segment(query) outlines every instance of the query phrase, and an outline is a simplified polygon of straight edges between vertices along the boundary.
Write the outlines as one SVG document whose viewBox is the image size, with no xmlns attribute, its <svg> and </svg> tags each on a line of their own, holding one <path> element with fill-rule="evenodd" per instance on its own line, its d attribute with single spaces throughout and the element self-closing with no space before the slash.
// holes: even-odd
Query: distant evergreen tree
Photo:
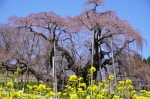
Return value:
<svg viewBox="0 0 150 99">
<path fill-rule="evenodd" d="M 150 66 L 150 55 L 147 59 L 147 62 Z"/>
<path fill-rule="evenodd" d="M 147 63 L 147 59 L 143 58 L 143 62 L 146 63 Z"/>
<path fill-rule="evenodd" d="M 150 65 L 150 56 L 146 59 L 147 58 L 143 58 L 143 62 Z"/>
</svg>

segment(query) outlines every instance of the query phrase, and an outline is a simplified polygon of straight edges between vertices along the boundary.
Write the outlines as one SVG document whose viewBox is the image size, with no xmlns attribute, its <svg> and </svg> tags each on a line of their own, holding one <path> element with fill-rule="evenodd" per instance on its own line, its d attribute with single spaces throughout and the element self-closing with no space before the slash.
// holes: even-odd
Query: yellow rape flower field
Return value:
<svg viewBox="0 0 150 99">
<path fill-rule="evenodd" d="M 138 91 L 134 90 L 134 88 L 132 84 L 132 80 L 129 79 L 118 81 L 117 85 L 115 85 L 114 76 L 109 74 L 108 79 L 104 80 L 101 81 L 103 82 L 97 82 L 93 80 L 92 83 L 87 84 L 84 82 L 82 77 L 77 77 L 77 75 L 71 75 L 68 80 L 69 83 L 65 86 L 65 88 L 63 92 L 58 92 L 56 96 L 58 97 L 57 98 L 58 99 L 150 99 L 150 91 L 142 90 Z M 16 91 L 13 87 L 13 83 L 11 82 L 7 82 L 7 86 L 6 88 L 0 87 L 0 99 L 56 99 L 56 98 L 52 98 L 56 95 L 55 94 L 51 88 L 45 87 L 47 86 L 43 84 L 30 86 L 31 85 L 27 85 L 28 92 L 24 92 L 20 90 L 18 91 Z M 94 76 L 93 75 L 93 74 L 96 70 L 93 66 L 89 69 L 90 77 Z"/>
</svg>

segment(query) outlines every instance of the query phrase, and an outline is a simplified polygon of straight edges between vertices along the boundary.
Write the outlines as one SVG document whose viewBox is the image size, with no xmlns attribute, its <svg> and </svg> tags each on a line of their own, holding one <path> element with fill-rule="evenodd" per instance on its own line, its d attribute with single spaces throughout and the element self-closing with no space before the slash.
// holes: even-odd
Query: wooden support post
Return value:
<svg viewBox="0 0 150 99">
<path fill-rule="evenodd" d="M 117 87 L 117 79 L 116 76 L 117 78 L 116 73 L 116 69 L 114 63 L 114 59 L 113 46 L 113 38 L 112 36 L 111 43 L 111 47 L 112 59 L 112 64 L 114 72 L 115 83 Z"/>
</svg>

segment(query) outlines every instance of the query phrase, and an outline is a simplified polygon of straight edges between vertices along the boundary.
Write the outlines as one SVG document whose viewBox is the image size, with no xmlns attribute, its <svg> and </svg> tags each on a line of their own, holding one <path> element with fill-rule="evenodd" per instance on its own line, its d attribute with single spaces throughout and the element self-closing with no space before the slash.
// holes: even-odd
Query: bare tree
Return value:
<svg viewBox="0 0 150 99">
<path fill-rule="evenodd" d="M 114 11 L 98 12 L 97 9 L 100 6 L 104 4 L 102 0 L 88 0 L 85 4 L 86 6 L 90 5 L 94 5 L 90 9 L 83 11 L 80 15 L 73 18 L 71 19 L 79 26 L 80 30 L 81 31 L 85 33 L 89 32 L 94 35 L 94 63 L 93 65 L 97 70 L 94 74 L 95 79 L 96 79 L 98 69 L 101 68 L 105 68 L 106 72 L 107 70 L 106 65 L 112 65 L 112 59 L 111 50 L 113 50 L 115 61 L 116 62 L 120 62 L 119 57 L 117 61 L 116 59 L 117 57 L 122 54 L 128 54 L 129 46 L 128 48 L 129 43 L 135 43 L 137 46 L 137 48 L 141 49 L 143 44 L 143 39 L 142 37 L 136 29 L 135 29 L 125 20 L 120 19 Z M 111 49 L 111 41 L 113 45 Z M 86 34 L 90 36 L 92 35 Z M 89 61 L 90 63 L 90 60 Z"/>
</svg>

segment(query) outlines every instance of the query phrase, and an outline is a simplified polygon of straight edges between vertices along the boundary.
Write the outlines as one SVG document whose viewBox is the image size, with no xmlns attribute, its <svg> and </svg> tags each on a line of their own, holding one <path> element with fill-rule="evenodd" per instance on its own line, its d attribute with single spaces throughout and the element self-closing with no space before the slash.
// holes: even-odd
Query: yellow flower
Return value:
<svg viewBox="0 0 150 99">
<path fill-rule="evenodd" d="M 9 88 L 12 88 L 13 87 L 13 83 L 11 82 L 7 82 L 6 86 Z"/>
<path fill-rule="evenodd" d="M 49 96 L 54 96 L 55 95 L 53 91 L 50 91 L 49 94 Z"/>
<path fill-rule="evenodd" d="M 17 91 L 19 92 L 13 92 L 13 96 L 16 97 L 20 97 L 24 94 L 23 93 L 22 91 Z"/>
<path fill-rule="evenodd" d="M 125 90 L 125 87 L 123 86 L 119 87 L 117 87 L 118 92 L 119 91 L 121 91 Z"/>
<path fill-rule="evenodd" d="M 13 95 L 13 97 L 18 98 L 16 97 L 20 97 L 19 96 L 18 92 L 14 92 Z"/>
<path fill-rule="evenodd" d="M 93 65 L 89 70 L 92 75 L 96 70 L 96 69 Z"/>
<path fill-rule="evenodd" d="M 70 94 L 70 99 L 78 99 L 78 98 L 77 94 L 73 93 L 74 94 Z"/>
<path fill-rule="evenodd" d="M 4 91 L 2 91 L 1 95 L 3 96 L 1 97 L 6 97 L 7 95 L 8 94 Z"/>
<path fill-rule="evenodd" d="M 112 99 L 120 99 L 120 97 L 116 95 L 114 95 Z"/>
<path fill-rule="evenodd" d="M 69 81 L 72 81 L 73 82 L 77 80 L 77 76 L 75 75 L 71 75 L 69 79 Z"/>
<path fill-rule="evenodd" d="M 109 80 L 114 80 L 114 76 L 113 75 L 109 75 L 108 79 L 109 77 Z"/>
<path fill-rule="evenodd" d="M 131 92 L 135 93 L 138 91 L 134 90 Z"/>
<path fill-rule="evenodd" d="M 119 84 L 119 86 L 124 86 L 125 82 L 122 80 L 118 82 Z"/>
<path fill-rule="evenodd" d="M 51 88 L 46 88 L 46 89 L 48 92 L 52 90 Z"/>
<path fill-rule="evenodd" d="M 27 88 L 30 90 L 32 90 L 33 87 L 29 85 L 27 85 Z"/>
<path fill-rule="evenodd" d="M 127 85 L 131 85 L 132 84 L 132 80 L 128 79 L 126 79 L 126 83 Z"/>
<path fill-rule="evenodd" d="M 68 93 L 63 93 L 63 96 L 66 96 L 67 94 Z"/>
<path fill-rule="evenodd" d="M 134 87 L 131 85 L 128 86 L 129 89 L 133 89 Z"/>
<path fill-rule="evenodd" d="M 103 99 L 105 97 L 101 94 L 97 94 L 96 99 Z"/>
<path fill-rule="evenodd" d="M 98 91 L 98 86 L 94 85 L 92 87 L 93 92 L 94 91 Z"/>
<path fill-rule="evenodd" d="M 107 91 L 106 89 L 102 89 L 101 94 L 101 95 L 105 95 Z"/>
<path fill-rule="evenodd" d="M 87 88 L 88 91 L 91 91 L 92 89 L 91 85 L 90 87 L 89 85 Z"/>
<path fill-rule="evenodd" d="M 103 83 L 100 82 L 98 83 L 99 87 L 103 86 Z"/>
<path fill-rule="evenodd" d="M 145 90 L 140 90 L 141 93 L 145 93 L 147 91 Z"/>
<path fill-rule="evenodd" d="M 81 81 L 83 80 L 83 77 L 79 77 L 78 80 Z"/>
<path fill-rule="evenodd" d="M 87 99 L 91 99 L 90 95 L 89 95 L 85 98 Z"/>
<path fill-rule="evenodd" d="M 146 91 L 145 94 L 150 97 L 150 91 Z"/>
<path fill-rule="evenodd" d="M 5 89 L 1 88 L 0 87 L 0 91 L 3 91 Z"/>
<path fill-rule="evenodd" d="M 45 91 L 46 90 L 46 86 L 44 84 L 40 84 L 38 88 L 39 91 Z"/>
<path fill-rule="evenodd" d="M 37 90 L 38 88 L 38 86 L 37 85 L 33 85 L 33 90 Z"/>
<path fill-rule="evenodd" d="M 106 80 L 102 80 L 102 83 L 105 84 L 106 82 Z"/>
<path fill-rule="evenodd" d="M 85 92 L 82 88 L 78 88 L 78 93 L 84 95 L 85 93 Z"/>
<path fill-rule="evenodd" d="M 141 96 L 134 95 L 133 98 L 134 99 L 150 99 L 149 97 Z"/>
<path fill-rule="evenodd" d="M 78 84 L 79 86 L 80 87 L 86 88 L 86 83 L 80 83 Z"/>
<path fill-rule="evenodd" d="M 63 92 L 59 92 L 56 94 L 60 97 L 62 93 Z"/>
<path fill-rule="evenodd" d="M 37 95 L 33 95 L 32 97 L 31 95 L 31 99 L 37 99 L 38 96 Z M 41 97 L 41 99 L 42 99 L 42 98 Z"/>
<path fill-rule="evenodd" d="M 29 94 L 28 93 L 28 98 L 31 99 L 37 99 L 38 96 L 37 95 Z M 41 97 L 40 99 L 42 99 Z"/>
<path fill-rule="evenodd" d="M 71 91 L 74 89 L 70 86 L 68 85 L 64 86 L 66 87 L 66 90 Z"/>
<path fill-rule="evenodd" d="M 107 88 L 108 86 L 108 84 L 104 84 L 104 88 Z"/>
</svg>

